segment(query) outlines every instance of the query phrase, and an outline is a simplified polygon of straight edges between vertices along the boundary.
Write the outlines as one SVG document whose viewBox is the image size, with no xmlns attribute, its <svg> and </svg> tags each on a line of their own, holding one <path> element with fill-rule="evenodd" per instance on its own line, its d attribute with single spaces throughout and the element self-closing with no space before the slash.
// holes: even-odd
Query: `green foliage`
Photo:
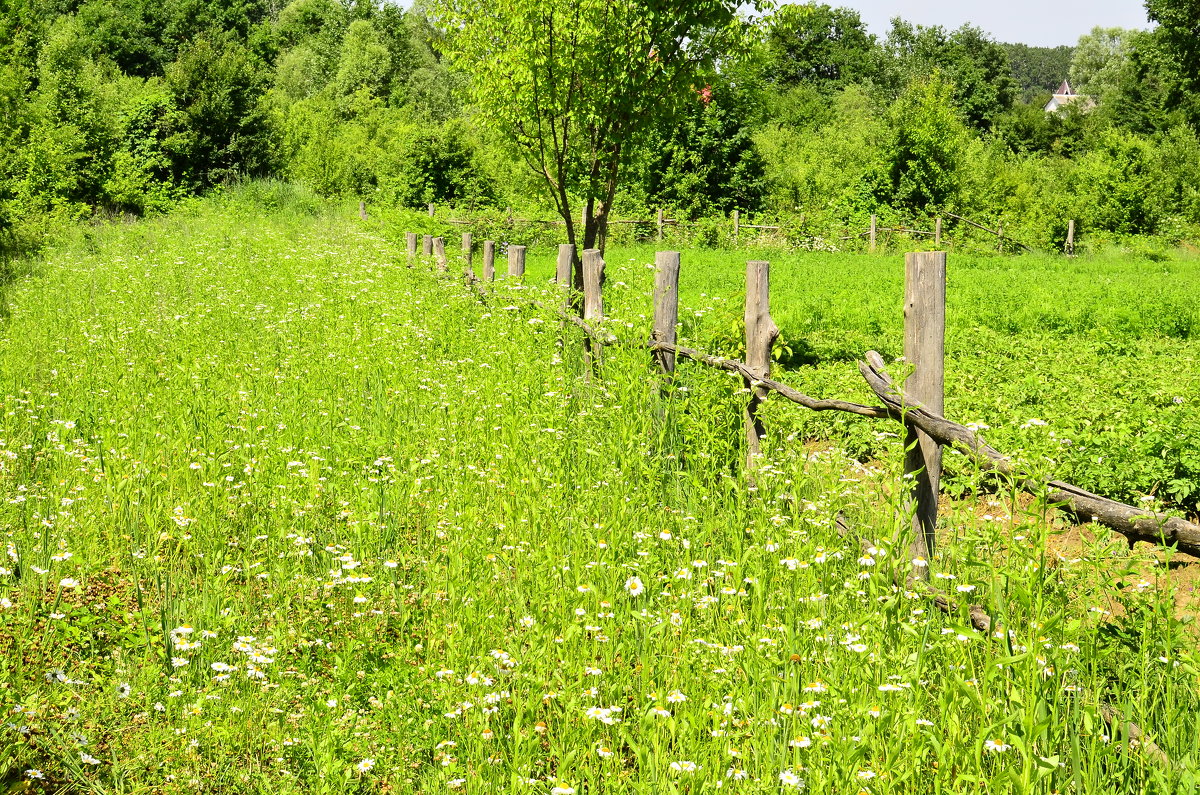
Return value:
<svg viewBox="0 0 1200 795">
<path fill-rule="evenodd" d="M 798 3 L 780 6 L 765 22 L 766 28 L 760 57 L 763 78 L 770 83 L 784 89 L 801 83 L 828 90 L 863 81 L 871 74 L 874 63 L 872 55 L 876 40 L 867 32 L 859 13 L 849 8 L 835 8 L 821 3 Z"/>
<path fill-rule="evenodd" d="M 1039 96 L 1057 89 L 1069 73 L 1076 48 L 1071 46 L 1043 47 L 1014 43 L 1005 43 L 1001 45 L 1007 55 L 1016 89 L 1022 102 L 1031 103 Z"/>
<path fill-rule="evenodd" d="M 938 73 L 927 79 L 912 83 L 889 110 L 890 133 L 883 156 L 884 182 L 879 187 L 886 202 L 909 209 L 925 210 L 948 205 L 957 197 L 962 180 L 967 130 L 952 100 L 954 88 Z"/>
</svg>

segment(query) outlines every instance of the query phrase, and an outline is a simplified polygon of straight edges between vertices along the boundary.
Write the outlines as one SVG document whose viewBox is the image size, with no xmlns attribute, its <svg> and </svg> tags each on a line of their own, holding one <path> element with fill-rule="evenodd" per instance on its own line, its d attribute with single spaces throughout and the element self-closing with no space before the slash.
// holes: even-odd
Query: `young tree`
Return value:
<svg viewBox="0 0 1200 795">
<path fill-rule="evenodd" d="M 609 213 L 626 162 L 644 132 L 675 111 L 681 101 L 703 87 L 702 74 L 742 42 L 746 27 L 737 14 L 738 0 L 432 0 L 431 13 L 447 33 L 443 47 L 453 64 L 471 76 L 471 90 L 478 113 L 492 120 L 511 137 L 529 165 L 544 182 L 566 226 L 568 240 L 579 248 L 603 248 Z M 572 208 L 572 196 L 580 196 L 585 206 L 582 220 Z M 582 268 L 577 258 L 574 281 L 581 286 Z"/>
</svg>

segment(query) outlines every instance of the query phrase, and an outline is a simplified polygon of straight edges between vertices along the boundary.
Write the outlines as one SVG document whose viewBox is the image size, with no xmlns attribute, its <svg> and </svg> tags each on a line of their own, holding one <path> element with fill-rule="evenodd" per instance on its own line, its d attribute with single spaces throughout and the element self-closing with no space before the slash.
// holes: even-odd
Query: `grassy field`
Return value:
<svg viewBox="0 0 1200 795">
<path fill-rule="evenodd" d="M 751 489 L 738 468 L 739 385 L 724 375 L 690 367 L 665 406 L 644 355 L 613 351 L 600 379 L 586 380 L 575 342 L 558 349 L 559 321 L 521 307 L 536 289 L 500 284 L 484 304 L 458 282 L 405 266 L 388 230 L 283 194 L 270 212 L 248 191 L 164 219 L 91 230 L 34 264 L 34 274 L 11 285 L 0 347 L 2 525 L 6 547 L 0 569 L 0 790 L 119 792 L 493 792 L 570 793 L 829 792 L 1192 792 L 1200 759 L 1200 707 L 1194 633 L 1175 615 L 1176 569 L 1097 530 L 1073 556 L 1055 555 L 1047 507 L 1008 496 L 948 505 L 934 580 L 963 605 L 950 615 L 891 583 L 909 564 L 895 427 L 867 426 L 878 464 L 801 444 L 801 413 L 771 404 L 769 454 Z M 821 362 L 797 380 L 817 393 L 838 391 L 837 313 L 863 318 L 867 309 L 843 307 L 856 268 L 871 268 L 881 294 L 869 303 L 899 315 L 887 258 L 834 260 L 828 271 L 799 257 L 776 271 L 775 284 L 805 301 L 776 311 L 792 340 L 807 338 Z M 718 342 L 735 296 L 737 268 L 687 254 L 688 335 Z M 640 333 L 646 251 L 610 255 L 613 311 Z M 953 375 L 958 385 L 1000 366 L 1002 332 L 991 328 L 975 339 L 988 356 Z M 1128 742 L 1102 718 L 1105 710 L 1137 723 L 1168 758 Z M 851 353 L 867 340 L 886 351 L 899 321 L 881 316 L 880 327 L 844 340 Z M 998 622 L 992 634 L 971 628 L 965 602 L 979 602 Z M 1119 336 L 1130 368 L 1159 337 Z M 824 307 L 821 329 L 798 331 L 808 307 Z M 955 394 L 949 405 L 963 413 L 987 399 Z M 855 533 L 843 539 L 834 526 L 841 513 Z M 816 294 L 841 285 L 836 301 Z"/>
</svg>

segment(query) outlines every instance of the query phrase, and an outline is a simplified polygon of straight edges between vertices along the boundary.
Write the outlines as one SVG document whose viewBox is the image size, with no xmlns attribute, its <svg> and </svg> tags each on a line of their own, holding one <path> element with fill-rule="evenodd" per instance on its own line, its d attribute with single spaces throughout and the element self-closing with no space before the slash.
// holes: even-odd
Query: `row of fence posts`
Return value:
<svg viewBox="0 0 1200 795">
<path fill-rule="evenodd" d="M 735 245 L 739 242 L 742 229 L 765 230 L 779 230 L 779 226 L 742 224 L 740 211 L 735 209 L 731 213 L 733 240 Z M 880 230 L 877 214 L 871 214 L 868 233 L 868 253 L 876 253 L 878 249 L 878 234 Z M 1067 237 L 1064 246 L 1064 252 L 1069 256 L 1075 256 L 1075 222 L 1072 218 L 1068 223 Z M 658 209 L 656 215 L 657 240 L 663 241 L 664 227 L 669 224 L 676 224 L 680 222 L 667 219 L 663 209 Z M 940 249 L 943 244 L 943 221 L 941 217 L 936 217 L 932 234 L 935 248 Z M 1002 251 L 1005 241 L 1003 224 L 998 224 L 997 229 L 993 231 L 972 222 L 974 225 L 997 236 L 997 251 Z M 364 220 L 368 219 L 365 202 L 359 201 L 359 215 Z M 436 203 L 428 203 L 428 217 L 436 217 Z M 507 211 L 507 217 L 511 224 L 514 220 L 511 206 Z M 907 233 L 926 234 L 931 233 L 909 229 Z"/>
<path fill-rule="evenodd" d="M 944 356 L 947 253 L 943 252 L 918 252 L 905 255 L 904 358 L 912 370 L 904 382 L 903 392 L 906 404 L 920 404 L 940 416 L 944 410 Z M 747 261 L 745 313 L 746 366 L 755 379 L 744 379 L 749 396 L 744 412 L 747 471 L 755 470 L 766 432 L 758 410 L 770 392 L 758 382 L 771 376 L 771 349 L 780 332 L 770 313 L 770 262 Z M 933 554 L 941 467 L 941 445 L 907 422 L 905 474 L 912 477 L 913 520 L 912 560 L 928 562 Z M 664 251 L 656 253 L 652 343 L 675 347 L 679 308 L 680 252 Z M 592 328 L 603 319 L 604 258 L 599 250 L 589 249 L 582 253 L 583 298 L 581 315 L 584 323 Z M 463 276 L 488 282 L 495 281 L 495 241 L 483 241 L 482 274 L 477 278 L 473 268 L 473 239 L 470 233 L 462 234 Z M 558 249 L 554 282 L 567 292 L 560 310 L 571 312 L 573 303 L 570 293 L 575 246 L 563 243 Z M 421 252 L 426 261 L 431 257 L 438 272 L 450 272 L 443 238 L 425 235 L 421 239 Z M 677 361 L 674 349 L 652 349 L 653 360 L 662 373 L 664 391 L 674 377 Z M 508 245 L 508 277 L 524 280 L 526 246 Z M 584 353 L 591 374 L 601 363 L 603 344 L 593 334 L 585 334 Z M 410 263 L 417 260 L 418 234 L 406 233 L 406 248 Z M 928 567 L 919 562 L 913 565 L 912 577 L 928 579 Z"/>
</svg>

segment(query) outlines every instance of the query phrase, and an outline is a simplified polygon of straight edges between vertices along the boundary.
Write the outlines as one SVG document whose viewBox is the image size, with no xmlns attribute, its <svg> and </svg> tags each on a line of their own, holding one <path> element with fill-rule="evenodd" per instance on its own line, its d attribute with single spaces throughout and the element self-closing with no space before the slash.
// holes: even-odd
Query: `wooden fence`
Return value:
<svg viewBox="0 0 1200 795">
<path fill-rule="evenodd" d="M 779 331 L 770 314 L 769 262 L 748 261 L 745 312 L 746 361 L 713 356 L 678 344 L 676 337 L 679 303 L 680 254 L 673 251 L 657 252 L 653 324 L 650 341 L 622 340 L 603 327 L 604 258 L 598 250 L 583 251 L 582 317 L 571 311 L 578 304 L 571 285 L 575 246 L 560 245 L 554 282 L 563 292 L 561 301 L 530 299 L 530 303 L 555 314 L 581 331 L 591 379 L 599 376 L 603 347 L 616 346 L 645 350 L 667 385 L 674 376 L 679 358 L 739 375 L 750 394 L 744 412 L 747 476 L 752 479 L 765 435 L 758 409 L 771 393 L 811 410 L 845 412 L 873 419 L 900 421 L 906 432 L 905 478 L 911 480 L 909 507 L 913 514 L 908 572 L 897 574 L 896 585 L 911 590 L 948 615 L 964 612 L 973 627 L 987 636 L 1007 637 L 980 604 L 958 605 L 950 595 L 931 586 L 942 450 L 949 446 L 964 453 L 981 470 L 1062 507 L 1078 519 L 1105 525 L 1133 541 L 1146 541 L 1200 557 L 1200 524 L 1111 500 L 1058 480 L 1038 480 L 1021 471 L 1012 459 L 991 447 L 972 429 L 943 417 L 946 256 L 945 252 L 910 253 L 905 256 L 904 355 L 912 370 L 902 386 L 894 384 L 879 353 L 869 350 L 857 367 L 881 405 L 865 405 L 837 399 L 815 399 L 771 377 L 771 347 Z M 1173 767 L 1173 761 L 1119 710 L 1100 702 L 1097 713 L 1113 733 L 1164 767 Z M 494 241 L 485 241 L 482 279 L 472 268 L 472 236 L 463 234 L 461 254 L 463 279 L 486 301 L 488 283 L 494 280 Z M 509 278 L 524 281 L 525 246 L 509 246 Z M 441 240 L 426 237 L 425 252 L 436 252 L 433 262 L 439 274 L 450 271 Z M 418 264 L 415 233 L 406 235 L 409 267 Z M 845 537 L 853 532 L 845 518 L 838 515 L 838 531 Z"/>
<path fill-rule="evenodd" d="M 913 540 L 914 577 L 927 580 L 933 552 L 942 451 L 947 445 L 962 452 L 983 471 L 1014 483 L 1026 491 L 1058 504 L 1083 522 L 1095 521 L 1124 535 L 1131 541 L 1147 541 L 1200 557 L 1200 524 L 1111 500 L 1058 480 L 1042 481 L 1024 474 L 1011 458 L 991 447 L 972 429 L 943 417 L 946 252 L 909 253 L 905 256 L 904 357 L 913 370 L 902 385 L 894 384 L 879 353 L 868 351 L 857 367 L 881 405 L 869 406 L 841 400 L 815 399 L 771 377 L 771 347 L 779 331 L 770 314 L 769 262 L 748 261 L 745 312 L 746 361 L 712 356 L 677 344 L 674 329 L 678 315 L 680 259 L 678 252 L 660 252 L 656 259 L 653 334 L 649 342 L 622 340 L 602 328 L 605 261 L 598 250 L 583 251 L 583 288 L 581 317 L 571 311 L 571 264 L 575 254 L 573 245 L 560 245 L 555 282 L 566 294 L 562 303 L 547 308 L 583 331 L 586 357 L 594 369 L 601 363 L 603 347 L 615 345 L 645 349 L 666 378 L 673 376 L 679 358 L 738 374 L 750 394 L 744 413 L 748 472 L 755 468 L 765 434 L 758 409 L 771 392 L 808 409 L 841 411 L 875 419 L 889 419 L 903 423 L 907 436 L 905 472 L 912 476 Z M 482 278 L 472 268 L 472 237 L 465 233 L 461 253 L 464 278 L 477 289 L 494 280 L 494 241 L 484 241 Z M 449 265 L 442 239 L 425 236 L 423 251 L 439 272 L 448 273 Z M 508 246 L 508 278 L 524 280 L 526 247 Z M 415 233 L 406 235 L 409 265 L 417 264 Z"/>
<path fill-rule="evenodd" d="M 868 252 L 875 253 L 878 249 L 881 235 L 889 236 L 895 234 L 931 238 L 935 248 L 942 248 L 948 241 L 944 233 L 943 220 L 940 216 L 931 219 L 932 230 L 900 226 L 880 226 L 877 215 L 872 214 L 867 229 L 857 233 L 850 230 L 836 239 L 842 241 L 866 239 Z M 1005 234 L 1002 223 L 993 229 L 986 225 L 947 211 L 946 217 L 995 237 L 998 252 L 1003 252 L 1007 246 L 1017 250 L 1032 252 L 1032 247 Z M 658 209 L 654 219 L 609 219 L 608 225 L 628 225 L 653 226 L 656 230 L 656 240 L 662 242 L 665 228 L 700 224 L 701 222 L 669 218 L 663 209 Z M 740 210 L 733 210 L 729 219 L 731 235 L 736 246 L 741 240 L 742 230 L 783 232 L 787 227 L 777 224 L 757 224 L 743 223 Z M 511 207 L 506 212 L 506 223 L 510 226 L 565 226 L 562 219 L 524 219 L 515 217 Z M 1069 220 L 1063 252 L 1069 256 L 1075 256 L 1076 220 Z M 478 220 L 466 218 L 442 218 L 444 223 L 459 225 L 476 225 Z M 434 202 L 427 205 L 428 217 L 437 218 L 438 208 Z M 368 216 L 365 202 L 359 201 L 359 215 L 365 221 Z M 806 216 L 800 215 L 798 226 L 804 228 Z"/>
</svg>

